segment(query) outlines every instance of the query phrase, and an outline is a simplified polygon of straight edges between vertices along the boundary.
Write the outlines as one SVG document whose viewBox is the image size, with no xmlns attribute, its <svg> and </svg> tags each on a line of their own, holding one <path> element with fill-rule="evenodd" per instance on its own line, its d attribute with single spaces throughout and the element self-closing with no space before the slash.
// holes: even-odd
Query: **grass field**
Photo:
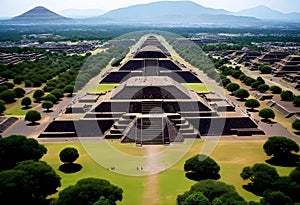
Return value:
<svg viewBox="0 0 300 205">
<path fill-rule="evenodd" d="M 128 161 L 125 156 L 119 158 L 119 154 L 125 153 L 128 155 L 140 156 L 145 154 L 143 148 L 134 147 L 133 144 L 121 145 L 116 142 L 91 142 L 82 144 L 80 143 L 45 143 L 48 152 L 42 159 L 46 161 L 53 167 L 62 178 L 62 185 L 61 189 L 73 184 L 80 179 L 88 177 L 95 177 L 107 179 L 124 190 L 123 200 L 120 204 L 142 204 L 143 199 L 147 193 L 145 193 L 145 188 L 147 176 L 131 176 L 118 174 L 106 169 L 109 164 L 114 164 L 116 168 L 120 167 L 124 169 L 130 169 L 133 173 L 138 171 L 134 169 L 137 164 L 143 163 L 143 160 L 139 161 Z M 251 193 L 244 190 L 241 185 L 246 184 L 239 175 L 244 167 L 252 165 L 256 163 L 262 163 L 268 158 L 263 151 L 262 147 L 263 142 L 224 142 L 219 142 L 211 154 L 211 157 L 216 160 L 221 167 L 221 181 L 234 185 L 241 196 L 248 201 L 253 200 L 258 202 L 259 198 Z M 201 141 L 196 141 L 185 155 L 176 163 L 168 169 L 158 174 L 158 184 L 156 188 L 160 196 L 161 204 L 176 204 L 176 199 L 177 195 L 189 190 L 190 186 L 197 183 L 186 178 L 183 169 L 185 160 L 194 155 L 200 153 L 204 143 Z M 76 147 L 79 151 L 80 157 L 77 162 L 83 166 L 82 170 L 73 174 L 64 174 L 57 169 L 62 164 L 59 160 L 58 153 L 66 146 Z M 280 175 L 288 175 L 294 168 L 288 168 L 276 167 Z M 170 160 L 176 155 L 176 151 L 170 154 L 165 156 L 164 161 Z M 95 152 L 99 153 L 101 164 L 105 164 L 104 168 L 95 161 L 99 161 L 94 154 Z M 91 154 L 91 156 L 86 152 L 85 148 L 87 148 Z M 112 152 L 111 149 L 116 149 L 118 152 Z M 185 146 L 178 144 L 179 148 Z M 191 143 L 187 142 L 187 145 Z"/>
<path fill-rule="evenodd" d="M 89 92 L 91 93 L 95 93 L 99 94 L 104 93 L 108 91 L 111 91 L 112 90 L 120 84 L 99 84 L 94 86 L 93 86 L 89 88 Z"/>
<path fill-rule="evenodd" d="M 33 94 L 33 92 L 28 95 L 26 95 L 26 97 L 30 97 L 32 101 L 31 108 L 27 109 L 23 109 L 25 108 L 21 105 L 22 98 L 17 99 L 16 97 L 16 102 L 15 102 L 11 104 L 6 105 L 7 107 L 6 111 L 4 113 L 5 115 L 18 116 L 25 116 L 25 115 L 30 109 L 35 107 L 39 105 L 38 103 L 34 103 Z"/>
<path fill-rule="evenodd" d="M 202 93 L 205 92 L 203 93 L 210 91 L 211 89 L 210 87 L 202 83 L 182 83 L 183 86 L 198 93 Z"/>
</svg>

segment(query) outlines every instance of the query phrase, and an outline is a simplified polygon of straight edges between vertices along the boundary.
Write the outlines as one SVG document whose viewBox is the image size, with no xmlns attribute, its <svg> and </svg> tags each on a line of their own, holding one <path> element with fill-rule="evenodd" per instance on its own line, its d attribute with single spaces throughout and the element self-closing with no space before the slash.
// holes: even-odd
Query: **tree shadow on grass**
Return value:
<svg viewBox="0 0 300 205">
<path fill-rule="evenodd" d="M 41 124 L 37 122 L 31 122 L 25 125 L 28 126 L 36 126 Z"/>
<path fill-rule="evenodd" d="M 75 173 L 79 171 L 83 168 L 82 165 L 75 163 L 71 163 L 73 164 L 63 164 L 59 166 L 59 170 L 63 172 L 68 174 L 69 173 Z"/>
<path fill-rule="evenodd" d="M 300 135 L 300 131 L 296 131 L 298 132 L 294 132 L 295 135 Z"/>
<path fill-rule="evenodd" d="M 246 189 L 245 190 L 252 193 L 257 196 L 262 196 L 264 191 L 265 190 L 260 190 L 253 187 L 251 183 L 250 183 L 246 185 L 241 186 L 244 188 L 242 189 Z"/>
<path fill-rule="evenodd" d="M 299 165 L 300 165 L 300 156 L 296 154 L 293 154 L 289 157 L 277 158 L 273 157 L 269 159 L 266 160 L 266 163 L 270 164 L 270 165 L 286 167 L 295 167 Z"/>
<path fill-rule="evenodd" d="M 27 106 L 29 107 L 23 107 L 20 109 L 24 110 L 27 110 L 32 108 L 32 106 Z"/>
<path fill-rule="evenodd" d="M 198 173 L 192 172 L 187 172 L 186 174 L 185 172 L 185 176 L 189 179 L 191 180 L 198 181 L 208 179 L 212 179 L 217 180 L 221 178 L 221 176 L 219 174 L 210 176 L 209 177 L 197 174 Z"/>
<path fill-rule="evenodd" d="M 241 98 L 237 99 L 237 101 L 241 102 L 245 102 L 247 100 L 245 99 L 239 99 Z"/>
</svg>

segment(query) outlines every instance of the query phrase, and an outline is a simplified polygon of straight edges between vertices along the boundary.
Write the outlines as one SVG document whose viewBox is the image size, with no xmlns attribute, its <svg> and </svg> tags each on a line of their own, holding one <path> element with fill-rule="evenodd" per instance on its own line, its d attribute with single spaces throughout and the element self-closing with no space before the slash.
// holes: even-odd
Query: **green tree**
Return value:
<svg viewBox="0 0 300 205">
<path fill-rule="evenodd" d="M 264 85 L 265 83 L 265 82 L 263 78 L 259 76 L 259 78 L 258 76 L 256 80 L 262 82 Z"/>
<path fill-rule="evenodd" d="M 31 185 L 29 181 L 29 178 L 26 172 L 18 170 L 6 170 L 1 172 L 0 173 L 0 200 L 2 205 L 6 205 L 19 204 L 29 205 L 32 201 L 31 195 L 30 191 Z"/>
<path fill-rule="evenodd" d="M 44 101 L 51 101 L 54 105 L 57 101 L 57 98 L 52 94 L 49 94 L 45 96 L 42 98 Z"/>
<path fill-rule="evenodd" d="M 61 151 L 59 155 L 60 159 L 63 163 L 72 164 L 79 156 L 78 150 L 75 148 L 71 147 L 67 147 L 65 148 Z"/>
<path fill-rule="evenodd" d="M 190 195 L 184 200 L 183 205 L 210 205 L 210 204 L 209 200 L 205 197 L 203 193 L 199 192 L 195 192 L 197 193 L 194 193 Z"/>
<path fill-rule="evenodd" d="M 11 103 L 15 102 L 15 92 L 12 90 L 5 90 L 7 91 L 2 91 L 4 92 L 0 93 L 0 99 L 4 101 L 6 103 Z"/>
<path fill-rule="evenodd" d="M 251 86 L 252 83 L 255 82 L 255 79 L 254 79 L 250 77 L 246 77 L 243 82 L 248 86 Z"/>
<path fill-rule="evenodd" d="M 298 131 L 300 131 L 300 120 L 297 120 L 292 123 L 292 128 Z"/>
<path fill-rule="evenodd" d="M 244 89 L 239 89 L 235 91 L 235 97 L 240 98 L 241 100 L 245 100 L 244 99 L 249 97 L 250 95 L 248 91 Z"/>
<path fill-rule="evenodd" d="M 33 99 L 34 98 L 36 102 L 41 102 L 42 98 L 44 95 L 44 91 L 42 90 L 36 90 L 33 95 Z"/>
<path fill-rule="evenodd" d="M 51 109 L 53 107 L 53 103 L 50 101 L 44 101 L 42 104 L 42 108 L 46 109 L 48 112 L 50 108 Z"/>
<path fill-rule="evenodd" d="M 248 184 L 249 189 L 254 193 L 258 195 L 262 195 L 265 190 L 273 188 L 272 187 L 274 182 L 276 182 L 279 178 L 279 176 L 275 168 L 272 167 L 266 164 L 256 164 L 251 167 L 250 166 L 244 167 L 242 172 L 240 175 L 244 180 L 248 180 L 252 181 Z"/>
<path fill-rule="evenodd" d="M 184 170 L 189 173 L 187 173 L 187 176 L 190 175 L 192 179 L 193 178 L 197 180 L 200 179 L 217 179 L 221 177 L 219 175 L 220 167 L 214 160 L 209 157 L 205 155 L 199 154 L 201 155 L 196 155 L 186 161 L 184 165 Z"/>
<path fill-rule="evenodd" d="M 69 96 L 72 97 L 74 89 L 74 85 L 67 85 L 66 87 L 65 85 L 64 91 L 65 93 L 69 93 Z"/>
<path fill-rule="evenodd" d="M 294 204 L 291 198 L 287 196 L 283 193 L 280 191 L 267 191 L 269 192 L 265 192 L 262 199 L 260 201 L 261 205 L 292 205 Z"/>
<path fill-rule="evenodd" d="M 256 89 L 261 85 L 264 84 L 260 81 L 256 80 L 251 84 L 251 88 Z"/>
<path fill-rule="evenodd" d="M 300 185 L 300 165 L 299 165 L 291 172 L 290 176 L 291 180 L 295 182 L 299 185 Z"/>
<path fill-rule="evenodd" d="M 29 121 L 33 123 L 31 124 L 35 124 L 35 122 L 41 120 L 41 115 L 38 111 L 34 110 L 31 110 L 27 112 L 25 116 L 25 121 Z"/>
<path fill-rule="evenodd" d="M 285 137 L 279 136 L 275 136 L 271 137 L 264 143 L 263 148 L 265 152 L 268 156 L 274 156 L 274 158 L 276 158 L 286 160 L 292 156 L 292 152 L 296 152 L 295 153 L 299 152 L 299 147 L 297 143 L 291 139 Z"/>
<path fill-rule="evenodd" d="M 247 202 L 236 192 L 235 188 L 231 185 L 225 184 L 224 182 L 208 179 L 206 180 L 202 180 L 197 183 L 190 188 L 190 190 L 181 195 L 177 195 L 177 201 L 178 205 L 180 205 L 184 204 L 185 199 L 192 194 L 200 192 L 203 193 L 206 198 L 211 202 L 215 200 L 217 201 L 221 201 L 221 204 L 234 204 L 247 205 Z"/>
<path fill-rule="evenodd" d="M 226 87 L 226 89 L 230 92 L 232 92 L 232 94 L 241 87 L 236 83 L 229 83 Z"/>
<path fill-rule="evenodd" d="M 16 76 L 13 81 L 14 84 L 21 84 L 24 79 L 24 77 L 20 76 Z"/>
<path fill-rule="evenodd" d="M 257 89 L 259 92 L 264 93 L 268 90 L 269 90 L 269 86 L 265 84 L 262 84 L 258 86 Z"/>
<path fill-rule="evenodd" d="M 13 170 L 26 172 L 27 176 L 29 180 L 29 190 L 28 190 L 31 196 L 33 202 L 37 204 L 42 204 L 43 201 L 45 201 L 47 196 L 53 194 L 57 192 L 57 188 L 61 186 L 60 179 L 60 178 L 51 167 L 46 162 L 40 161 L 37 162 L 32 160 L 29 160 L 18 163 L 17 165 Z"/>
<path fill-rule="evenodd" d="M 260 65 L 258 68 L 261 73 L 264 74 L 270 74 L 272 72 L 272 68 L 269 66 L 264 65 Z"/>
<path fill-rule="evenodd" d="M 25 87 L 32 87 L 32 82 L 29 80 L 24 80 Z"/>
<path fill-rule="evenodd" d="M 293 102 L 294 106 L 296 107 L 300 107 L 300 96 L 295 96 Z"/>
<path fill-rule="evenodd" d="M 110 200 L 105 198 L 106 197 L 101 196 L 98 201 L 97 201 L 92 205 L 111 205 Z"/>
<path fill-rule="evenodd" d="M 289 91 L 282 91 L 280 95 L 281 96 L 281 100 L 284 101 L 293 101 L 294 97 L 294 96 L 293 92 L 292 92 L 288 90 Z"/>
<path fill-rule="evenodd" d="M 36 80 L 33 80 L 32 85 L 32 87 L 38 87 L 42 86 L 42 82 L 38 79 L 34 79 Z"/>
<path fill-rule="evenodd" d="M 31 104 L 32 103 L 31 98 L 27 97 L 24 97 L 21 102 L 21 105 L 27 107 L 25 108 L 29 108 L 29 107 Z"/>
<path fill-rule="evenodd" d="M 0 115 L 3 114 L 4 111 L 6 110 L 5 103 L 3 100 L 0 100 Z"/>
<path fill-rule="evenodd" d="M 122 201 L 122 196 L 123 190 L 117 186 L 113 185 L 108 181 L 103 179 L 91 178 L 85 178 L 87 179 L 82 179 L 78 181 L 75 185 L 67 187 L 59 193 L 59 197 L 52 201 L 51 205 L 75 205 L 73 204 L 88 205 L 93 204 L 98 201 L 101 196 L 110 201 L 110 205 L 115 205 L 117 201 Z"/>
<path fill-rule="evenodd" d="M 51 91 L 51 94 L 55 96 L 57 100 L 58 100 L 63 97 L 64 97 L 64 94 L 63 90 L 59 89 L 55 89 Z"/>
<path fill-rule="evenodd" d="M 0 93 L 2 93 L 4 91 L 10 89 L 5 85 L 0 85 Z"/>
<path fill-rule="evenodd" d="M 265 108 L 259 111 L 259 116 L 266 120 L 270 119 L 269 118 L 273 119 L 275 118 L 275 114 L 273 110 L 268 108 Z"/>
<path fill-rule="evenodd" d="M 15 95 L 15 97 L 18 98 L 22 98 L 24 96 L 25 92 L 25 90 L 21 88 L 16 88 L 14 89 Z"/>
<path fill-rule="evenodd" d="M 271 86 L 270 88 L 270 92 L 271 90 L 273 94 L 279 94 L 283 91 L 282 90 L 280 87 L 276 86 Z"/>
<path fill-rule="evenodd" d="M 38 161 L 45 153 L 46 155 L 47 150 L 44 146 L 38 143 L 37 140 L 33 139 L 32 138 L 28 139 L 24 136 L 18 135 L 11 135 L 11 136 L 4 138 L 0 138 L 0 170 L 9 169 L 13 168 L 17 163 L 22 161 L 29 160 L 33 160 Z"/>
<path fill-rule="evenodd" d="M 248 99 L 247 101 L 246 99 L 245 106 L 247 107 L 252 109 L 250 110 L 254 110 L 254 108 L 258 108 L 260 105 L 259 101 L 255 99 Z"/>
</svg>

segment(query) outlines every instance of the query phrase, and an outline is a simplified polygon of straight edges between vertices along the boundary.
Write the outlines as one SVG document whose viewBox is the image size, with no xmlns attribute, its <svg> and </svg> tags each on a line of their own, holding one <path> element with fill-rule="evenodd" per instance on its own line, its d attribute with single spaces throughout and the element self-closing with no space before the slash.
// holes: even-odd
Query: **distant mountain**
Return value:
<svg viewBox="0 0 300 205">
<path fill-rule="evenodd" d="M 99 9 L 66 9 L 68 10 L 59 11 L 58 13 L 63 16 L 71 18 L 86 18 L 98 16 L 103 14 L 107 12 L 107 11 Z"/>
<path fill-rule="evenodd" d="M 249 16 L 261 19 L 273 20 L 290 21 L 300 21 L 300 13 L 290 13 L 286 14 L 272 9 L 266 6 L 263 5 L 252 8 L 243 10 L 235 13 L 235 15 L 244 16 Z"/>
<path fill-rule="evenodd" d="M 35 23 L 40 22 L 40 23 L 59 22 L 65 22 L 69 20 L 71 20 L 70 19 L 60 15 L 52 11 L 51 11 L 44 7 L 38 6 L 18 16 L 14 17 L 8 21 L 24 22 L 25 23 Z"/>
<path fill-rule="evenodd" d="M 245 22 L 257 22 L 258 20 L 254 18 L 244 17 L 239 17 L 231 15 L 228 11 L 221 9 L 217 9 L 207 8 L 195 3 L 191 1 L 161 1 L 147 4 L 143 4 L 131 6 L 110 11 L 98 17 L 93 18 L 90 20 L 97 21 L 119 22 L 132 23 L 175 23 L 183 25 L 191 23 L 196 24 L 214 23 L 220 24 L 224 23 Z"/>
</svg>

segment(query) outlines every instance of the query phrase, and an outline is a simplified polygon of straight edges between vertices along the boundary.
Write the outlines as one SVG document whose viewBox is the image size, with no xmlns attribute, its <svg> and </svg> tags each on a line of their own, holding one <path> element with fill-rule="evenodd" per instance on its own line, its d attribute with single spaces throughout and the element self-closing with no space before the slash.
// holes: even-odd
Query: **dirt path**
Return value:
<svg viewBox="0 0 300 205">
<path fill-rule="evenodd" d="M 161 159 L 161 155 L 159 154 L 163 148 L 159 145 L 152 145 L 150 146 L 145 146 L 145 149 L 148 157 L 147 158 L 143 166 L 143 171 L 147 172 L 149 174 L 146 181 L 144 189 L 143 200 L 143 204 L 148 205 L 155 205 L 160 204 L 159 185 L 159 179 L 158 172 L 161 171 L 164 166 Z"/>
</svg>

